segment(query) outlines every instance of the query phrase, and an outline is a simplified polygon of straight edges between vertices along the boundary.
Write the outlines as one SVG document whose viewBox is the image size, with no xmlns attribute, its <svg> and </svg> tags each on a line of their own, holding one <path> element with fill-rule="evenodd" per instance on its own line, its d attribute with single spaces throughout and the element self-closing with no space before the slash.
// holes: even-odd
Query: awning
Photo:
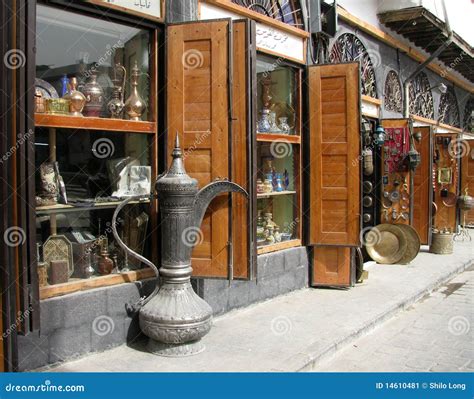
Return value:
<svg viewBox="0 0 474 399">
<path fill-rule="evenodd" d="M 378 14 L 379 20 L 386 26 L 409 40 L 419 47 L 431 54 L 443 44 L 447 38 L 445 23 L 425 8 L 421 6 L 389 11 Z M 473 48 L 457 34 L 454 33 L 453 41 L 438 57 L 446 66 L 455 70 L 474 83 L 474 57 Z"/>
</svg>

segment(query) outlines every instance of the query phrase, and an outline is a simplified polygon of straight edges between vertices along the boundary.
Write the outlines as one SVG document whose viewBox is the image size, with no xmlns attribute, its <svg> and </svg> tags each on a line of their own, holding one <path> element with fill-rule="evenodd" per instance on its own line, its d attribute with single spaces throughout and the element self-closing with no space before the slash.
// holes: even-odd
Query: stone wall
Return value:
<svg viewBox="0 0 474 399">
<path fill-rule="evenodd" d="M 132 342 L 141 336 L 136 316 L 131 318 L 127 313 L 125 305 L 137 302 L 139 298 L 152 292 L 155 282 L 154 278 L 148 280 L 80 292 L 41 301 L 41 331 L 18 337 L 19 357 L 19 370 L 28 370 L 72 359 L 88 353 L 103 351 L 113 347 Z M 215 316 L 236 308 L 242 307 L 308 286 L 308 264 L 305 247 L 300 247 L 259 256 L 257 267 L 257 279 L 253 281 L 236 280 L 232 281 L 212 279 L 193 279 L 192 284 L 197 293 L 212 306 Z"/>
</svg>

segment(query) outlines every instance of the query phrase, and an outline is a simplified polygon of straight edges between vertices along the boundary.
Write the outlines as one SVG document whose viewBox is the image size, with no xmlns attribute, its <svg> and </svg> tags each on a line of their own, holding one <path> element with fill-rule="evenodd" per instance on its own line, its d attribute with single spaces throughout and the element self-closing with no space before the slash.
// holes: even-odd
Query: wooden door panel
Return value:
<svg viewBox="0 0 474 399">
<path fill-rule="evenodd" d="M 233 21 L 232 38 L 233 49 L 232 82 L 232 157 L 232 181 L 238 183 L 249 192 L 249 152 L 248 148 L 249 142 L 249 127 L 251 123 L 249 96 L 250 56 L 256 50 L 250 46 L 251 29 L 254 29 L 253 23 L 247 20 Z M 241 195 L 233 195 L 232 200 L 232 216 L 233 270 L 234 278 L 249 278 L 250 261 L 253 257 L 250 253 L 249 216 L 250 218 L 249 200 Z"/>
<path fill-rule="evenodd" d="M 360 142 L 359 63 L 355 63 L 313 66 L 308 69 L 308 93 L 309 136 L 306 145 L 310 147 L 307 151 L 307 172 L 309 177 L 307 199 L 304 212 L 308 215 L 307 240 L 308 245 L 327 245 L 358 246 L 360 225 L 360 164 L 358 160 L 360 153 Z"/>
<path fill-rule="evenodd" d="M 248 26 L 246 21 L 234 21 L 230 31 L 230 20 L 217 20 L 173 25 L 168 26 L 167 57 L 168 66 L 167 93 L 168 154 L 171 154 L 174 136 L 178 132 L 183 148 L 185 168 L 188 174 L 197 180 L 200 188 L 218 178 L 227 178 L 247 188 L 248 172 L 247 128 Z M 249 274 L 248 203 L 244 196 L 221 194 L 211 202 L 201 225 L 200 243 L 194 248 L 192 256 L 193 277 L 228 277 L 231 271 L 236 278 L 247 278 Z M 229 241 L 233 241 L 233 257 L 229 252 Z M 229 49 L 234 52 L 230 66 Z M 230 260 L 235 260 L 230 271 Z M 228 119 L 232 110 L 232 122 Z"/>
<path fill-rule="evenodd" d="M 351 247 L 313 247 L 312 256 L 313 271 L 312 280 L 312 286 L 351 286 Z"/>
<path fill-rule="evenodd" d="M 185 167 L 189 176 L 197 178 L 200 188 L 217 178 L 229 177 L 228 142 L 229 133 L 228 124 L 228 49 L 229 41 L 228 32 L 229 20 L 207 22 L 168 26 L 168 75 L 167 79 L 168 91 L 168 109 L 167 114 L 168 132 L 168 154 L 170 154 L 175 134 L 179 134 L 183 147 Z M 193 276 L 227 276 L 228 270 L 229 213 L 228 204 L 228 195 L 220 195 L 210 205 L 201 226 L 200 244 L 194 249 L 192 258 Z"/>
<path fill-rule="evenodd" d="M 441 230 L 447 228 L 452 231 L 456 231 L 457 223 L 457 206 L 446 206 L 443 197 L 441 197 L 441 191 L 443 187 L 448 189 L 452 193 L 458 194 L 458 186 L 460 175 L 458 165 L 459 161 L 456 157 L 452 157 L 451 148 L 437 141 L 441 139 L 448 138 L 453 141 L 458 139 L 458 135 L 454 133 L 444 133 L 442 134 L 435 134 L 433 140 L 434 149 L 439 155 L 439 160 L 435 162 L 436 169 L 447 167 L 452 167 L 452 184 L 446 185 L 444 186 L 438 183 L 437 178 L 434 187 L 434 202 L 436 203 L 437 209 L 433 219 L 433 227 Z"/>
<path fill-rule="evenodd" d="M 416 150 L 420 153 L 421 163 L 415 171 L 414 175 L 413 200 L 413 218 L 412 225 L 419 234 L 422 246 L 430 244 L 431 218 L 431 197 L 432 167 L 432 158 L 431 160 L 432 147 L 431 142 L 432 138 L 431 127 L 428 126 L 424 127 L 413 127 L 414 133 L 421 132 L 421 142 L 415 141 Z"/>
<path fill-rule="evenodd" d="M 466 140 L 466 145 L 462 147 L 465 148 L 465 154 L 462 158 L 461 163 L 462 161 L 461 170 L 462 168 L 461 187 L 461 194 L 464 195 L 467 187 L 470 196 L 474 196 L 474 140 Z M 474 209 L 465 212 L 465 223 L 468 225 L 474 225 Z M 463 216 L 461 214 L 461 222 L 464 223 Z"/>
</svg>

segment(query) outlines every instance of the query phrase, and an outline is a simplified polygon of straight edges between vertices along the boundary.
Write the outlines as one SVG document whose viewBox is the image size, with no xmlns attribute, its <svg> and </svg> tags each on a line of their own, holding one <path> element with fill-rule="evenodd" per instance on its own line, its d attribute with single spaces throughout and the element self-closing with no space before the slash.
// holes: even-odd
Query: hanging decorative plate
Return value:
<svg viewBox="0 0 474 399">
<path fill-rule="evenodd" d="M 63 235 L 51 235 L 45 242 L 43 246 L 43 254 L 44 262 L 48 262 L 48 268 L 50 263 L 53 260 L 65 260 L 68 262 L 69 276 L 70 278 L 74 271 L 73 258 L 73 254 L 72 245 L 70 241 Z"/>
<path fill-rule="evenodd" d="M 37 78 L 35 80 L 35 88 L 40 92 L 41 92 L 43 98 L 59 98 L 58 94 L 55 88 L 49 83 L 44 80 Z"/>
</svg>

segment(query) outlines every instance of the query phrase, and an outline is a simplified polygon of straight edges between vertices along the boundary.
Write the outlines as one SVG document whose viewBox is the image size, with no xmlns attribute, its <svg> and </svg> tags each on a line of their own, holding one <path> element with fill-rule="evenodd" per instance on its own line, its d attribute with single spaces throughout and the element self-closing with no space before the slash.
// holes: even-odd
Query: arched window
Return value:
<svg viewBox="0 0 474 399">
<path fill-rule="evenodd" d="M 442 94 L 440 100 L 438 111 L 438 118 L 439 122 L 447 124 L 456 127 L 460 127 L 460 118 L 459 109 L 455 93 L 453 88 L 449 87 L 446 93 Z"/>
<path fill-rule="evenodd" d="M 374 67 L 371 59 L 363 43 L 354 35 L 346 32 L 338 37 L 333 46 L 329 57 L 331 62 L 336 63 L 356 61 L 359 61 L 361 66 L 361 74 L 362 94 L 375 98 L 377 98 L 376 81 Z"/>
<path fill-rule="evenodd" d="M 424 72 L 420 72 L 409 84 L 409 110 L 410 114 L 412 114 L 430 119 L 434 119 L 434 111 L 433 98 L 431 90 L 429 81 L 427 76 Z"/>
<path fill-rule="evenodd" d="M 467 101 L 464 109 L 463 124 L 463 128 L 465 131 L 474 133 L 474 120 L 473 116 L 474 108 L 474 97 L 470 97 L 468 101 Z"/>
<path fill-rule="evenodd" d="M 236 4 L 269 17 L 304 30 L 303 16 L 300 5 L 299 0 L 232 0 L 232 2 Z"/>
<path fill-rule="evenodd" d="M 391 111 L 398 112 L 402 113 L 402 89 L 400 81 L 397 73 L 392 69 L 387 75 L 385 82 L 384 89 L 384 106 L 386 110 Z"/>
</svg>

